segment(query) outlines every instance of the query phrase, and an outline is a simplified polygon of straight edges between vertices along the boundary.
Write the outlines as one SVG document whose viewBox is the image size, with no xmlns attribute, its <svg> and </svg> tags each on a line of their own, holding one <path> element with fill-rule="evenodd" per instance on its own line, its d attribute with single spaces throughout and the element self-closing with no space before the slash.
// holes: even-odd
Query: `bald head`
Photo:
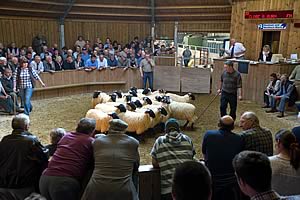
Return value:
<svg viewBox="0 0 300 200">
<path fill-rule="evenodd" d="M 226 116 L 221 117 L 219 123 L 220 130 L 221 129 L 230 131 L 234 129 L 234 121 L 232 117 L 228 115 L 224 115 Z"/>
</svg>

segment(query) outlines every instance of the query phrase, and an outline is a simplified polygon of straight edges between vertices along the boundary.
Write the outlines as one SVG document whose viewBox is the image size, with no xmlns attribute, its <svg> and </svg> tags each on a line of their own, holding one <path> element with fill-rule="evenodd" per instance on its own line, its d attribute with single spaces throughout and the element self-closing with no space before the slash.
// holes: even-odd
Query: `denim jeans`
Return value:
<svg viewBox="0 0 300 200">
<path fill-rule="evenodd" d="M 20 95 L 22 103 L 24 106 L 24 114 L 29 115 L 29 114 L 32 110 L 31 98 L 34 90 L 34 88 L 27 88 L 23 89 L 20 89 Z"/>
<path fill-rule="evenodd" d="M 237 103 L 237 94 L 232 94 L 222 91 L 221 96 L 221 102 L 220 107 L 221 117 L 225 115 L 227 115 L 227 108 L 229 102 L 230 108 L 230 115 L 235 121 L 236 117 Z"/>
<path fill-rule="evenodd" d="M 279 112 L 284 112 L 285 110 L 285 104 L 288 100 L 289 98 L 285 96 L 283 96 L 278 100 L 280 101 L 278 109 Z M 271 108 L 276 109 L 276 101 L 274 97 L 272 97 L 271 100 Z"/>
<path fill-rule="evenodd" d="M 143 72 L 143 88 L 146 89 L 147 82 L 147 78 L 148 80 L 149 86 L 152 91 L 153 89 L 153 72 Z"/>
</svg>

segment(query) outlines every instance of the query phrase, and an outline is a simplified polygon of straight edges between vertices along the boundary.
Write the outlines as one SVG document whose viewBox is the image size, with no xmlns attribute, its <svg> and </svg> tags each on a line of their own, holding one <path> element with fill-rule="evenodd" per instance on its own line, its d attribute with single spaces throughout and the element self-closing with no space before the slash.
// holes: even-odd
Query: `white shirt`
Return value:
<svg viewBox="0 0 300 200">
<path fill-rule="evenodd" d="M 227 55 L 228 54 L 230 57 L 231 55 L 232 49 L 234 46 L 234 51 L 233 56 L 234 58 L 238 58 L 244 56 L 244 53 L 240 54 L 241 52 L 245 52 L 246 50 L 246 48 L 242 45 L 244 44 L 236 42 L 233 47 L 232 45 L 230 48 L 230 49 L 225 51 Z"/>
<path fill-rule="evenodd" d="M 98 69 L 101 68 L 106 68 L 107 66 L 107 60 L 105 57 L 102 62 L 100 59 L 96 59 L 98 60 Z"/>
</svg>

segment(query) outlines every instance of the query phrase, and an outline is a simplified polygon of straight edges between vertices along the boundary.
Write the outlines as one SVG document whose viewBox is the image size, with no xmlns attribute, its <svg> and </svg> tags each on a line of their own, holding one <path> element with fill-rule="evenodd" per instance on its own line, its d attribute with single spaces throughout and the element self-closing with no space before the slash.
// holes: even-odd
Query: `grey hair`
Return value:
<svg viewBox="0 0 300 200">
<path fill-rule="evenodd" d="M 252 121 L 254 126 L 259 126 L 259 120 L 257 116 L 254 112 L 250 111 L 247 111 L 243 113 L 242 117 L 247 120 L 251 120 Z"/>
<path fill-rule="evenodd" d="M 65 129 L 61 128 L 56 128 L 52 130 L 51 129 L 50 135 L 52 143 L 58 143 L 59 141 L 66 133 Z"/>
<path fill-rule="evenodd" d="M 19 114 L 15 116 L 12 121 L 12 128 L 15 129 L 20 129 L 25 130 L 25 128 L 29 126 L 30 120 L 29 116 L 25 114 Z"/>
</svg>

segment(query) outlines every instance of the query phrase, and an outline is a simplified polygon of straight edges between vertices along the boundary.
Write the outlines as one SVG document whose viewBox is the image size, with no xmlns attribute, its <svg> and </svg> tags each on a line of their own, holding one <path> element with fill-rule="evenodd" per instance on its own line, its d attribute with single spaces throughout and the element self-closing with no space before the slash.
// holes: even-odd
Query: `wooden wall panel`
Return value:
<svg viewBox="0 0 300 200">
<path fill-rule="evenodd" d="M 205 32 L 214 33 L 218 32 L 229 33 L 230 31 L 230 19 L 226 20 L 222 20 L 214 21 L 210 20 L 202 21 L 179 21 L 178 33 L 179 32 Z M 158 38 L 173 39 L 174 37 L 174 28 L 175 22 L 158 22 L 156 25 L 156 37 Z"/>
<path fill-rule="evenodd" d="M 256 60 L 258 59 L 259 52 L 261 51 L 262 43 L 263 32 L 257 28 L 257 25 L 263 23 L 287 23 L 287 29 L 281 31 L 281 37 L 279 47 L 279 53 L 283 54 L 284 57 L 288 57 L 292 53 L 298 53 L 300 56 L 300 40 L 298 39 L 300 35 L 300 29 L 294 27 L 294 23 L 300 23 L 300 1 L 288 0 L 247 0 L 240 0 L 234 2 L 232 8 L 231 27 L 230 34 L 231 32 L 231 37 L 243 43 L 247 49 L 246 56 L 247 59 Z M 290 10 L 294 10 L 294 20 L 288 19 L 250 20 L 244 19 L 244 11 L 256 11 L 279 10 Z"/>
<path fill-rule="evenodd" d="M 4 17 L 0 17 L 0 42 L 5 44 L 9 44 L 14 41 L 19 48 L 23 45 L 32 45 L 32 39 L 39 33 L 46 36 L 47 40 L 48 40 L 48 44 L 58 43 L 59 39 L 58 28 L 58 23 L 55 19 L 50 19 L 44 20 L 46 19 L 30 18 Z"/>
<path fill-rule="evenodd" d="M 116 40 L 120 43 L 125 44 L 133 40 L 134 37 L 137 36 L 142 39 L 146 38 L 146 37 L 150 36 L 150 23 L 145 22 L 141 22 L 137 23 L 124 21 L 125 22 L 103 21 L 90 21 L 66 20 L 65 25 L 65 32 L 66 44 L 68 47 L 72 47 L 77 39 L 78 35 L 82 35 L 85 39 L 89 39 L 93 43 L 96 37 L 100 37 L 103 42 L 105 41 L 106 37 L 110 37 L 112 40 Z"/>
</svg>

